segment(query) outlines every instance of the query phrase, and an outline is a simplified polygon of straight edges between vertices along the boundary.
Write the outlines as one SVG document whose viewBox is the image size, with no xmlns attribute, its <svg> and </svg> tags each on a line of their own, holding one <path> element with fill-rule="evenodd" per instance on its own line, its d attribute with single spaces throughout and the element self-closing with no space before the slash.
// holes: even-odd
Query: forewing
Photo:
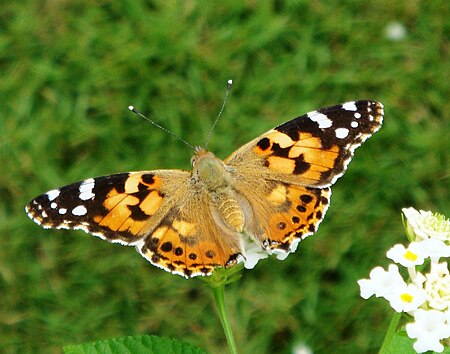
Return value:
<svg viewBox="0 0 450 354">
<path fill-rule="evenodd" d="M 353 155 L 354 150 L 381 127 L 383 115 L 383 106 L 380 102 L 360 100 L 350 102 L 313 111 L 278 126 L 243 146 L 228 157 L 224 162 L 235 168 L 238 173 L 257 176 L 267 179 L 273 179 L 313 187 L 327 187 L 333 184 L 345 171 Z"/>
<path fill-rule="evenodd" d="M 184 171 L 172 170 L 151 171 L 123 173 L 89 179 L 60 188 L 52 190 L 33 199 L 26 207 L 27 214 L 38 224 L 45 228 L 68 229 L 80 229 L 111 242 L 117 242 L 127 245 L 132 245 L 145 236 L 152 226 L 157 224 L 171 206 L 171 201 L 185 184 L 190 174 Z"/>
</svg>

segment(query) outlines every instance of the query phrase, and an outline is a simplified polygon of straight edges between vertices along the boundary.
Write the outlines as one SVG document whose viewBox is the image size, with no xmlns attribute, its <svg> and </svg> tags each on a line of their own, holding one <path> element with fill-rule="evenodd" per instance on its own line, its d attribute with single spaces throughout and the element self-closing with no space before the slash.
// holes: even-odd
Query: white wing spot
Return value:
<svg viewBox="0 0 450 354">
<path fill-rule="evenodd" d="M 309 118 L 313 121 L 319 124 L 319 128 L 323 129 L 324 128 L 328 128 L 332 126 L 332 120 L 331 120 L 325 115 L 316 111 L 312 111 L 307 114 L 308 118 Z"/>
<path fill-rule="evenodd" d="M 356 105 L 354 101 L 350 101 L 352 102 L 347 102 L 343 104 L 342 103 L 342 107 L 344 110 L 351 111 L 356 111 L 357 109 Z"/>
<path fill-rule="evenodd" d="M 91 199 L 96 195 L 92 193 L 92 191 L 95 185 L 95 179 L 94 181 L 93 177 L 82 182 L 79 188 L 79 193 L 80 191 L 79 198 L 82 200 L 87 200 Z"/>
<path fill-rule="evenodd" d="M 353 121 L 351 123 L 351 127 L 353 128 L 357 128 L 359 124 L 357 123 L 359 122 Z"/>
<path fill-rule="evenodd" d="M 349 132 L 350 131 L 346 128 L 337 128 L 335 132 L 337 138 L 342 139 L 346 138 L 348 136 Z"/>
<path fill-rule="evenodd" d="M 42 215 L 41 213 L 42 217 L 47 218 L 48 216 L 48 214 L 44 211 L 46 210 L 42 211 Z"/>
<path fill-rule="evenodd" d="M 85 206 L 81 205 L 79 205 L 72 210 L 72 214 L 78 216 L 82 216 L 86 214 L 87 212 L 87 210 Z"/>
<path fill-rule="evenodd" d="M 50 206 L 52 209 L 56 209 L 57 207 L 57 203 L 53 202 L 53 204 L 52 202 Z"/>
<path fill-rule="evenodd" d="M 63 215 L 64 214 L 68 211 L 67 210 L 66 208 L 61 208 L 58 210 L 59 214 Z"/>
<path fill-rule="evenodd" d="M 361 114 L 359 112 L 355 112 L 354 115 L 355 118 L 357 119 L 361 118 Z"/>
<path fill-rule="evenodd" d="M 50 191 L 49 190 L 46 194 L 50 202 L 51 201 L 52 201 L 58 197 L 60 193 L 60 190 L 56 189 Z"/>
</svg>

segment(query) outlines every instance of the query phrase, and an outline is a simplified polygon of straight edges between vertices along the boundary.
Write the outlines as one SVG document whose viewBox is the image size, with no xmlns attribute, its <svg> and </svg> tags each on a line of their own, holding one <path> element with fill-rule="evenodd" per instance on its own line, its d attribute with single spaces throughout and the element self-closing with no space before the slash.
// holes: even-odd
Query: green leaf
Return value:
<svg viewBox="0 0 450 354">
<path fill-rule="evenodd" d="M 393 336 L 389 346 L 386 351 L 386 354 L 396 354 L 400 353 L 405 354 L 414 354 L 416 353 L 414 349 L 413 350 L 414 339 L 409 338 L 404 330 L 403 330 L 396 332 Z"/>
<path fill-rule="evenodd" d="M 144 335 L 142 336 L 130 336 L 118 338 L 115 338 L 77 345 L 70 345 L 63 348 L 63 352 L 66 354 L 94 354 L 99 353 L 103 354 L 130 353 L 138 353 L 157 354 L 161 353 L 176 354 L 202 354 L 206 352 L 188 343 L 173 339 L 162 337 Z"/>
</svg>

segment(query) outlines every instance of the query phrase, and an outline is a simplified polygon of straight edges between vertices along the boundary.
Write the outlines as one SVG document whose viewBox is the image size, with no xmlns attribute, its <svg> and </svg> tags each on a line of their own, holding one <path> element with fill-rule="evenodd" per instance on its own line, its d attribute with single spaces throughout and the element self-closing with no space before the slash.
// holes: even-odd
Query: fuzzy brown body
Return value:
<svg viewBox="0 0 450 354">
<path fill-rule="evenodd" d="M 226 165 L 212 153 L 199 148 L 193 160 L 193 170 L 192 177 L 193 183 L 198 185 L 199 188 L 203 189 L 201 193 L 209 194 L 212 215 L 219 216 L 224 225 L 233 232 L 241 233 L 244 228 L 244 209 L 249 203 L 240 203 L 238 196 L 233 188 L 236 182 L 232 169 L 227 169 Z"/>
</svg>

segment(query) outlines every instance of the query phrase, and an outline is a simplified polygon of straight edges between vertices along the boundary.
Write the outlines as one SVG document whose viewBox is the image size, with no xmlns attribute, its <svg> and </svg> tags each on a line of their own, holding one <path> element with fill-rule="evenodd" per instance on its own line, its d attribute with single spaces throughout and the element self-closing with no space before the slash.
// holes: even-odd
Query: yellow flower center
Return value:
<svg viewBox="0 0 450 354">
<path fill-rule="evenodd" d="M 400 295 L 401 300 L 406 303 L 411 303 L 413 300 L 413 296 L 407 293 L 405 293 Z"/>
<path fill-rule="evenodd" d="M 405 258 L 410 261 L 416 261 L 418 257 L 417 255 L 408 250 L 407 250 L 405 254 L 404 255 Z"/>
</svg>

